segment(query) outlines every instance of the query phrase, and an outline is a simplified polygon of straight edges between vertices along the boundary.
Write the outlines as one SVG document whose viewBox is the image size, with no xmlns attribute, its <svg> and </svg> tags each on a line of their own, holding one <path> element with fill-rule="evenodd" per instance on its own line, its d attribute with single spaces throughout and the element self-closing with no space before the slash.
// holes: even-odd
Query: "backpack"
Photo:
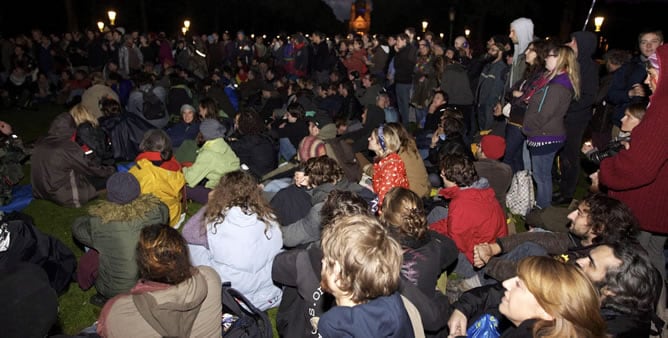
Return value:
<svg viewBox="0 0 668 338">
<path fill-rule="evenodd" d="M 270 319 L 267 314 L 256 307 L 239 291 L 231 287 L 230 281 L 222 284 L 222 313 L 221 323 L 223 332 L 222 336 L 228 338 L 254 337 L 255 338 L 269 338 L 273 337 L 273 331 Z"/>
<path fill-rule="evenodd" d="M 142 92 L 143 103 L 142 114 L 145 119 L 150 120 L 155 120 L 163 118 L 167 115 L 166 106 L 151 89 L 150 90 Z"/>
<path fill-rule="evenodd" d="M 346 178 L 352 182 L 359 182 L 362 176 L 362 170 L 356 157 L 351 145 L 347 143 L 345 139 L 337 137 L 332 139 L 324 140 L 326 149 L 327 156 L 335 160 L 343 170 Z"/>
<path fill-rule="evenodd" d="M 511 213 L 517 215 L 526 216 L 535 204 L 534 188 L 531 174 L 529 170 L 523 170 L 515 173 L 512 178 L 510 187 L 506 197 L 506 205 Z"/>
</svg>

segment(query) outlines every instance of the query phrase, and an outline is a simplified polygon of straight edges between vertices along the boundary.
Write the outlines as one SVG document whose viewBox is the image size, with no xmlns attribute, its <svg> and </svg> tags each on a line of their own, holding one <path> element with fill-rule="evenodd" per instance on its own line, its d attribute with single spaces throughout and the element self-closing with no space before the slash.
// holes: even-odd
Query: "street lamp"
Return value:
<svg viewBox="0 0 668 338">
<path fill-rule="evenodd" d="M 601 31 L 601 27 L 603 23 L 605 18 L 602 16 L 598 16 L 594 18 L 595 30 L 595 32 L 599 32 Z"/>
<path fill-rule="evenodd" d="M 188 28 L 184 26 L 184 27 L 181 28 L 182 34 L 185 36 L 188 30 Z"/>
<path fill-rule="evenodd" d="M 444 33 L 440 33 L 439 35 L 441 40 L 443 40 L 444 36 Z"/>
<path fill-rule="evenodd" d="M 115 25 L 115 21 L 117 14 L 114 10 L 109 10 L 107 13 L 108 17 L 110 21 L 110 25 L 113 26 Z"/>
<path fill-rule="evenodd" d="M 449 36 L 449 40 L 450 44 L 453 44 L 453 26 L 455 18 L 456 12 L 454 6 L 451 6 L 449 10 L 449 17 L 450 25 Z"/>
<path fill-rule="evenodd" d="M 100 21 L 98 21 L 97 24 L 97 26 L 100 32 L 103 32 L 104 30 L 105 25 L 104 22 Z"/>
<path fill-rule="evenodd" d="M 423 33 L 427 31 L 426 30 L 428 26 L 429 23 L 426 21 L 422 21 L 422 31 Z"/>
<path fill-rule="evenodd" d="M 465 29 L 465 35 L 468 40 L 471 32 L 471 31 L 470 29 Z"/>
<path fill-rule="evenodd" d="M 183 27 L 187 30 L 189 30 L 191 23 L 189 19 L 187 19 L 183 21 Z"/>
</svg>

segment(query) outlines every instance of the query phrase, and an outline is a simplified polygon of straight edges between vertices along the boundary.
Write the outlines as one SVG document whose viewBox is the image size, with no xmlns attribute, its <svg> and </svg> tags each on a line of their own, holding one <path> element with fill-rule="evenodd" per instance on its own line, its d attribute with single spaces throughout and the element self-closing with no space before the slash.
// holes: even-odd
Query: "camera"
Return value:
<svg viewBox="0 0 668 338">
<path fill-rule="evenodd" d="M 594 151 L 587 155 L 590 161 L 594 162 L 595 164 L 599 164 L 604 159 L 615 155 L 624 148 L 623 142 L 629 142 L 631 138 L 630 139 L 630 135 L 621 136 L 617 137 L 610 142 L 605 149 L 598 151 Z"/>
</svg>

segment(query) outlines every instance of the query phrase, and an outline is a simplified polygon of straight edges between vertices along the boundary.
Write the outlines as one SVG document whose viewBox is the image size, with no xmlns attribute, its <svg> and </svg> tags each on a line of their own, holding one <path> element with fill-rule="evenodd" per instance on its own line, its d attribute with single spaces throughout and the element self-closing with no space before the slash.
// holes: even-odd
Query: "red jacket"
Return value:
<svg viewBox="0 0 668 338">
<path fill-rule="evenodd" d="M 469 261 L 473 263 L 473 249 L 476 244 L 483 243 L 495 242 L 497 238 L 506 236 L 508 229 L 506 223 L 504 212 L 495 197 L 494 189 L 488 187 L 482 188 L 471 188 L 463 189 L 456 186 L 448 188 L 440 189 L 439 194 L 450 201 L 447 217 L 430 225 L 431 229 L 453 239 L 460 252 L 464 253 Z"/>
<path fill-rule="evenodd" d="M 641 229 L 650 232 L 668 234 L 668 223 L 665 218 L 668 213 L 668 145 L 665 134 L 668 129 L 668 45 L 662 45 L 657 50 L 657 55 L 661 66 L 657 88 L 650 99 L 650 104 L 644 117 L 639 125 L 633 129 L 629 150 L 622 150 L 616 155 L 603 160 L 600 166 L 599 180 L 601 184 L 607 187 L 609 195 L 618 199 L 626 204 L 637 218 Z"/>
<path fill-rule="evenodd" d="M 378 205 L 382 207 L 384 196 L 392 187 L 398 187 L 409 188 L 409 184 L 404 163 L 397 153 L 392 153 L 375 163 L 374 164 L 374 173 L 372 181 L 374 191 L 378 197 Z"/>
</svg>

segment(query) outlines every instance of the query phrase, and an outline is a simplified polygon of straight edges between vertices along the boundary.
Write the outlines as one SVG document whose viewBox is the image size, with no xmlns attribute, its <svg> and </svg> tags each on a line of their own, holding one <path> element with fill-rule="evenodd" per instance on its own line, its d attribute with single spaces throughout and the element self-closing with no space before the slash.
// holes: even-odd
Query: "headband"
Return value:
<svg viewBox="0 0 668 338">
<path fill-rule="evenodd" d="M 385 139 L 384 137 L 383 130 L 384 126 L 382 125 L 380 125 L 378 129 L 378 140 L 382 150 L 383 150 L 383 153 L 386 149 Z"/>
</svg>

